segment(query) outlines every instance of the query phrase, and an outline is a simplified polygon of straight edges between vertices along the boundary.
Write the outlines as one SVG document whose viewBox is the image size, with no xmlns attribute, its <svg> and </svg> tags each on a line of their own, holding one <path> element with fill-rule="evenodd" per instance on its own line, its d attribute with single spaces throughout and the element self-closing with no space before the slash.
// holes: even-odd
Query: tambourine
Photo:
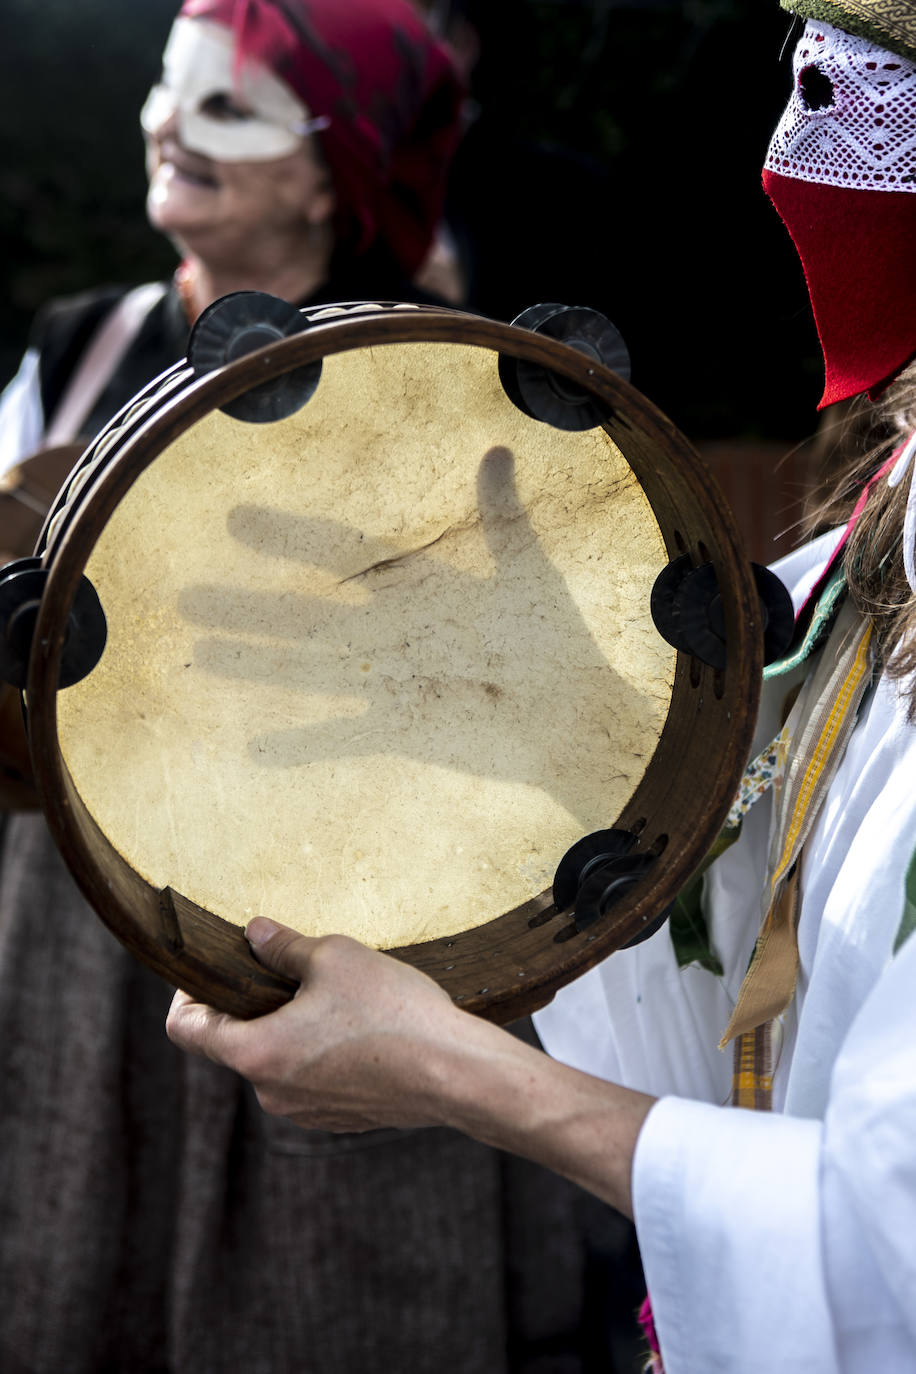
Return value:
<svg viewBox="0 0 916 1374">
<path fill-rule="evenodd" d="M 295 988 L 254 961 L 242 930 L 259 913 L 313 934 L 346 932 L 426 970 L 466 1009 L 505 1023 L 540 1006 L 573 977 L 654 928 L 719 831 L 749 755 L 762 665 L 763 608 L 731 518 L 703 463 L 669 421 L 610 367 L 592 312 L 537 307 L 524 327 L 437 308 L 365 305 L 309 314 L 246 292 L 210 307 L 192 335 L 189 358 L 152 383 L 92 443 L 52 509 L 35 554 L 0 573 L 0 671 L 24 687 L 35 779 L 52 834 L 85 895 L 118 938 L 163 977 L 220 1008 L 248 1017 L 281 1005 Z"/>
</svg>

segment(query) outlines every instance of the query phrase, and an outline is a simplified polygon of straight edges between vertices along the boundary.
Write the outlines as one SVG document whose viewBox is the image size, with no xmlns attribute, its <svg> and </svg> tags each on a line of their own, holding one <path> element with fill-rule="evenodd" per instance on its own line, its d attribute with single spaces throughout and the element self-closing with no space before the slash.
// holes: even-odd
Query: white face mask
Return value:
<svg viewBox="0 0 916 1374">
<path fill-rule="evenodd" d="M 869 41 L 822 23 L 808 21 L 793 58 L 794 90 L 767 153 L 766 170 L 782 175 L 819 184 L 858 190 L 916 192 L 913 157 L 916 146 L 916 64 Z"/>
<path fill-rule="evenodd" d="M 329 126 L 328 118 L 315 119 L 284 82 L 259 62 L 245 62 L 237 73 L 234 38 L 226 26 L 205 21 L 180 18 L 174 22 L 164 53 L 162 82 L 151 89 L 140 115 L 141 127 L 146 135 L 153 135 L 176 113 L 180 143 L 188 150 L 219 161 L 268 161 L 291 155 L 300 147 L 303 137 Z"/>
</svg>

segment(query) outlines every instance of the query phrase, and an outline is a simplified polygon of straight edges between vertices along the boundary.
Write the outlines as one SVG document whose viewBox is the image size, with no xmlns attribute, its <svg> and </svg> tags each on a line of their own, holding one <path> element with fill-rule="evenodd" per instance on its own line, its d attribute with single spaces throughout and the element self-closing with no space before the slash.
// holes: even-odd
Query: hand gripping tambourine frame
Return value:
<svg viewBox="0 0 916 1374">
<path fill-rule="evenodd" d="M 648 401 L 597 358 L 545 334 L 450 311 L 376 306 L 298 319 L 296 332 L 207 372 L 182 363 L 150 385 L 88 448 L 51 512 L 34 559 L 0 577 L 0 597 L 27 573 L 36 586 L 7 623 L 7 643 L 21 648 L 34 776 L 52 834 L 83 892 L 116 936 L 160 975 L 220 1008 L 249 1017 L 279 1006 L 295 989 L 254 961 L 242 932 L 252 914 L 275 916 L 314 934 L 342 928 L 429 972 L 465 1009 L 505 1022 L 545 1004 L 559 987 L 653 927 L 707 851 L 733 799 L 750 749 L 762 663 L 762 607 L 732 519 L 710 475 L 682 436 Z M 660 638 L 649 612 L 650 596 L 670 612 L 685 577 L 708 581 L 706 626 L 693 653 L 688 631 Z M 264 424 L 256 398 L 291 381 L 303 393 L 290 417 Z M 592 420 L 565 427 L 536 418 L 546 385 L 548 409 L 588 402 Z"/>
</svg>

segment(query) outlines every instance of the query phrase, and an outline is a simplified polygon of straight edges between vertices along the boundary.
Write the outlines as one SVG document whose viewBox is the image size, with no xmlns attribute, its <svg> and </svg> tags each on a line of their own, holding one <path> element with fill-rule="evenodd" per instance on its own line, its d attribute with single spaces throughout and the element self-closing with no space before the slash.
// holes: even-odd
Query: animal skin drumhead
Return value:
<svg viewBox="0 0 916 1374">
<path fill-rule="evenodd" d="M 671 696 L 675 654 L 651 624 L 650 589 L 667 556 L 651 507 L 623 456 L 601 428 L 571 434 L 526 417 L 505 397 L 491 349 L 448 343 L 405 343 L 327 356 L 316 394 L 291 420 L 253 425 L 213 410 L 188 428 L 139 476 L 106 525 L 86 567 L 108 617 L 108 643 L 99 665 L 82 682 L 57 694 L 58 728 L 63 759 L 91 815 L 128 863 L 154 887 L 170 887 L 236 925 L 263 913 L 311 934 L 340 931 L 388 949 L 477 927 L 544 891 L 566 849 L 586 832 L 611 825 L 642 777 L 662 732 Z"/>
</svg>

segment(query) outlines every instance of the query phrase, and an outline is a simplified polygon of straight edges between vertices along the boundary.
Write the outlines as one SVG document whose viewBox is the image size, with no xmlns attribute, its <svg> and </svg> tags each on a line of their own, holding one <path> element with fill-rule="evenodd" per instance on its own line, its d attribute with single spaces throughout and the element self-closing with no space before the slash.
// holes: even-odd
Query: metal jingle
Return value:
<svg viewBox="0 0 916 1374">
<path fill-rule="evenodd" d="M 530 409 L 518 385 L 517 375 L 519 360 L 501 353 L 498 358 L 498 374 L 504 391 L 511 402 L 524 414 L 533 419 L 539 418 Z"/>
<path fill-rule="evenodd" d="M 47 574 L 41 567 L 40 559 L 29 557 L 6 564 L 0 571 L 0 679 L 20 689 L 26 685 L 34 624 Z"/>
<path fill-rule="evenodd" d="M 619 948 L 630 949 L 650 938 L 662 928 L 670 917 L 674 903 L 663 909 L 661 914 L 653 920 L 647 922 L 646 927 Z"/>
<path fill-rule="evenodd" d="M 23 690 L 26 686 L 35 625 L 48 574 L 38 559 L 28 558 L 8 564 L 0 572 L 0 679 Z M 60 663 L 58 688 L 69 687 L 88 675 L 101 659 L 107 638 L 107 622 L 96 591 L 88 579 L 81 575 L 68 617 Z"/>
<path fill-rule="evenodd" d="M 629 351 L 621 333 L 611 321 L 600 312 L 588 307 L 561 307 L 543 318 L 537 327 L 537 332 L 558 340 L 594 358 L 626 380 L 631 377 L 631 361 Z"/>
<path fill-rule="evenodd" d="M 764 665 L 777 661 L 787 652 L 793 636 L 795 623 L 795 614 L 791 595 L 778 576 L 765 566 L 751 563 L 762 614 L 764 630 Z"/>
<path fill-rule="evenodd" d="M 657 856 L 649 853 L 621 855 L 598 865 L 583 877 L 576 900 L 574 911 L 574 922 L 577 930 L 581 931 L 587 929 L 606 915 L 612 906 L 628 893 L 654 864 Z M 636 943 L 646 936 L 641 931 L 636 938 Z"/>
<path fill-rule="evenodd" d="M 266 346 L 296 333 L 303 327 L 304 319 L 296 307 L 270 294 L 256 291 L 236 291 L 219 298 L 204 309 L 191 329 L 187 351 L 188 361 L 197 375 L 204 375 L 237 360 L 258 348 Z"/>
<path fill-rule="evenodd" d="M 794 608 L 789 592 L 777 575 L 763 565 L 752 563 L 751 567 L 755 581 L 763 631 L 765 666 L 777 660 L 785 653 L 793 637 L 795 619 Z M 725 645 L 724 614 L 719 589 L 709 599 L 706 614 L 706 624 L 711 633 L 709 641 L 704 641 L 705 648 L 711 652 L 713 643 Z M 690 597 L 693 588 L 689 587 L 681 594 Z M 724 657 L 722 663 L 714 662 L 711 666 L 724 667 Z M 688 636 L 694 632 L 688 627 Z"/>
<path fill-rule="evenodd" d="M 691 653 L 692 649 L 683 634 L 677 612 L 675 598 L 677 590 L 692 568 L 691 556 L 685 553 L 668 563 L 657 576 L 650 594 L 650 612 L 654 623 L 660 635 L 673 647 L 685 653 Z"/>
<path fill-rule="evenodd" d="M 498 368 L 501 382 L 510 400 L 524 413 L 533 418 L 567 431 L 581 431 L 596 427 L 608 418 L 607 408 L 588 391 L 547 368 L 527 361 L 500 354 Z M 628 380 L 630 374 L 629 354 L 618 330 L 605 316 L 587 307 L 570 307 L 551 302 L 530 307 L 515 318 L 512 324 L 563 342 L 617 372 Z"/>
<path fill-rule="evenodd" d="M 693 569 L 689 555 L 684 554 L 670 562 L 657 577 L 650 596 L 650 611 L 657 629 L 664 639 L 678 650 L 691 654 L 714 668 L 723 669 L 726 659 L 726 647 L 723 606 L 714 569 L 709 561 Z M 783 655 L 790 644 L 794 628 L 794 609 L 790 595 L 778 576 L 762 565 L 752 563 L 764 634 L 764 663 L 769 664 Z"/>
<path fill-rule="evenodd" d="M 513 326 L 525 328 L 534 332 L 540 332 L 540 328 L 547 319 L 570 308 L 559 302 L 545 302 L 528 307 L 517 315 L 511 322 Z"/>
<path fill-rule="evenodd" d="M 724 613 L 715 570 L 711 561 L 691 570 L 681 579 L 674 592 L 672 603 L 672 611 L 679 635 L 687 645 L 687 651 L 714 669 L 725 668 L 727 654 L 725 638 Z"/>
<path fill-rule="evenodd" d="M 716 575 L 712 563 L 707 561 L 694 569 L 690 555 L 684 554 L 670 562 L 657 577 L 650 595 L 650 611 L 656 628 L 664 639 L 679 651 L 687 653 L 715 668 L 725 667 L 726 653 L 723 611 Z"/>
<path fill-rule="evenodd" d="M 637 843 L 637 837 L 632 832 L 620 829 L 606 829 L 590 833 L 574 843 L 559 862 L 553 881 L 553 902 L 559 911 L 573 907 L 583 883 L 596 867 L 609 861 L 629 854 Z"/>
<path fill-rule="evenodd" d="M 529 407 L 523 394 L 518 385 L 517 377 L 519 360 L 501 353 L 498 358 L 498 372 L 502 386 L 508 397 L 517 408 L 532 419 L 539 418 Z M 513 326 L 525 328 L 537 333 L 538 326 L 552 315 L 564 308 L 560 303 L 541 303 L 527 308 L 512 320 Z"/>
<path fill-rule="evenodd" d="M 309 322 L 297 307 L 267 293 L 241 290 L 222 297 L 206 308 L 193 326 L 188 344 L 188 361 L 197 375 L 204 375 L 303 330 Z M 252 423 L 266 423 L 287 418 L 303 407 L 317 389 L 322 371 L 322 361 L 318 360 L 252 387 L 219 408 L 233 418 Z"/>
<path fill-rule="evenodd" d="M 75 684 L 90 673 L 101 659 L 107 639 L 107 621 L 97 592 L 87 576 L 81 575 L 70 610 L 61 657 L 58 688 L 63 689 Z"/>
<path fill-rule="evenodd" d="M 723 609 L 714 567 L 710 561 L 693 568 L 691 557 L 685 553 L 669 563 L 657 577 L 650 595 L 650 612 L 657 630 L 665 640 L 679 651 L 689 654 L 716 669 L 725 668 L 726 652 Z"/>
<path fill-rule="evenodd" d="M 608 408 L 589 394 L 551 371 L 525 360 L 518 360 L 516 364 L 516 386 L 522 398 L 524 411 L 536 419 L 566 432 L 579 432 L 596 428 L 610 417 Z"/>
</svg>

